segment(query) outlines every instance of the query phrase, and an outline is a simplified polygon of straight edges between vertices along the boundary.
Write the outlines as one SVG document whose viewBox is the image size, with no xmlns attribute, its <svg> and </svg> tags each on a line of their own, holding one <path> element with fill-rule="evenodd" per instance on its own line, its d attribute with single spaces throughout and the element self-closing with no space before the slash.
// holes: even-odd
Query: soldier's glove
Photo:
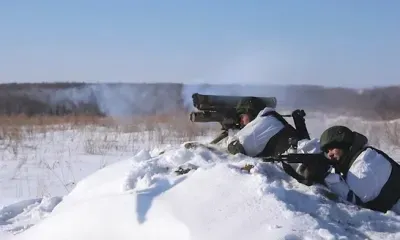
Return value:
<svg viewBox="0 0 400 240">
<path fill-rule="evenodd" d="M 303 110 L 297 109 L 293 111 L 292 114 L 293 116 L 297 116 L 296 115 L 301 117 L 305 117 L 306 115 L 305 111 Z"/>
<path fill-rule="evenodd" d="M 233 141 L 229 144 L 227 148 L 228 152 L 234 155 L 240 153 L 245 155 L 245 151 L 243 146 L 242 145 L 239 141 L 240 140 L 235 140 Z"/>
<path fill-rule="evenodd" d="M 241 167 L 241 170 L 243 170 L 249 173 L 250 173 L 251 169 L 254 168 L 254 165 L 250 164 L 247 164 L 243 167 Z"/>
<path fill-rule="evenodd" d="M 178 169 L 174 171 L 177 175 L 183 175 L 191 171 L 193 169 L 187 168 L 179 167 Z"/>
<path fill-rule="evenodd" d="M 324 180 L 327 175 L 329 174 L 330 166 L 329 164 L 323 161 L 317 161 L 319 162 L 315 162 L 306 164 L 304 163 L 300 165 L 299 169 L 299 173 L 309 182 L 324 184 Z"/>
</svg>

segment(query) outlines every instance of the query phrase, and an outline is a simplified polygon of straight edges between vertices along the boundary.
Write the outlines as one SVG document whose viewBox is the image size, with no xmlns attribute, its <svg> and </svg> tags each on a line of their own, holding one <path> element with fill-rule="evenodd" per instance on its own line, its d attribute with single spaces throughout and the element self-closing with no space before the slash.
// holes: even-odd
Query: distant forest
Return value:
<svg viewBox="0 0 400 240">
<path fill-rule="evenodd" d="M 94 115 L 98 116 L 117 115 L 137 115 L 166 113 L 181 110 L 189 110 L 191 101 L 190 97 L 193 92 L 198 92 L 208 94 L 235 95 L 240 91 L 240 95 L 256 95 L 275 96 L 278 101 L 278 107 L 287 108 L 302 108 L 306 110 L 314 110 L 358 116 L 374 119 L 389 119 L 400 118 L 400 86 L 382 87 L 359 90 L 347 88 L 332 88 L 309 85 L 278 86 L 262 85 L 255 86 L 237 85 L 217 85 L 205 84 L 189 85 L 174 83 L 80 83 L 16 83 L 0 84 L 0 115 L 25 115 L 29 116 L 46 115 L 55 115 L 59 116 L 70 115 Z"/>
</svg>

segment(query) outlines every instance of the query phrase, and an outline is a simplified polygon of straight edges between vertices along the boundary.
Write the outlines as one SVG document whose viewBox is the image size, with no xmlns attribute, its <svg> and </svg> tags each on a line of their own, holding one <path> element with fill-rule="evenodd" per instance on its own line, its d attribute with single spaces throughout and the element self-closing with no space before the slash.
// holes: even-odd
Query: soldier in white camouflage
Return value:
<svg viewBox="0 0 400 240">
<path fill-rule="evenodd" d="M 296 129 L 287 122 L 280 114 L 276 112 L 274 108 L 266 107 L 264 103 L 255 97 L 251 97 L 242 100 L 237 107 L 237 111 L 240 117 L 243 128 L 234 135 L 233 139 L 228 146 L 228 151 L 233 154 L 240 153 L 253 157 L 273 156 L 278 155 L 286 151 L 289 147 L 289 138 L 298 138 Z"/>
<path fill-rule="evenodd" d="M 329 159 L 337 161 L 335 168 L 335 172 L 327 172 L 324 178 L 324 182 L 329 189 L 343 199 L 347 201 L 363 207 L 382 212 L 390 210 L 400 214 L 400 165 L 384 152 L 369 145 L 367 137 L 344 126 L 332 126 L 323 132 L 320 138 L 321 151 L 324 151 Z"/>
<path fill-rule="evenodd" d="M 243 128 L 234 135 L 233 139 L 228 146 L 228 151 L 232 154 L 240 153 L 252 157 L 264 157 L 277 156 L 286 152 L 290 147 L 290 140 L 298 141 L 306 138 L 291 125 L 273 108 L 267 107 L 255 97 L 250 98 L 244 99 L 237 105 L 237 110 L 240 117 Z M 320 179 L 320 173 L 327 170 L 328 166 L 313 166 L 306 166 L 294 167 L 282 161 L 282 167 L 285 172 L 294 178 L 299 182 L 307 185 L 311 185 Z M 254 166 L 250 165 L 244 169 L 249 170 Z"/>
</svg>

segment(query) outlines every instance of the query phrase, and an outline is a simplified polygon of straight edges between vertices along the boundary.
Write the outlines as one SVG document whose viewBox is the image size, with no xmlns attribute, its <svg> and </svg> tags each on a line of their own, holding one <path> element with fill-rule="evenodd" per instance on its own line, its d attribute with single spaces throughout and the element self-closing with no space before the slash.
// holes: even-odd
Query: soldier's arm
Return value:
<svg viewBox="0 0 400 240">
<path fill-rule="evenodd" d="M 361 205 L 362 203 L 361 199 L 350 189 L 348 185 L 340 175 L 335 173 L 331 173 L 324 179 L 325 183 L 330 190 L 334 193 L 338 195 L 339 197 L 340 198 L 346 201 L 350 202 L 354 204 Z"/>
</svg>

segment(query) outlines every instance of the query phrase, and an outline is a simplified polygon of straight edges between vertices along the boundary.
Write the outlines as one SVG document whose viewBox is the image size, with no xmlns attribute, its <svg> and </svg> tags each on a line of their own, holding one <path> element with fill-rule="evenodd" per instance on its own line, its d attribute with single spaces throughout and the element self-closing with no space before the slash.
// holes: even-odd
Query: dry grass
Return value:
<svg viewBox="0 0 400 240">
<path fill-rule="evenodd" d="M 379 120 L 371 121 L 365 120 L 358 118 L 345 118 L 335 121 L 329 125 L 335 125 L 337 124 L 344 125 L 355 131 L 359 132 L 365 135 L 369 139 L 369 144 L 373 146 L 378 148 L 382 148 L 388 150 L 394 148 L 400 148 L 400 119 L 394 120 Z"/>
<path fill-rule="evenodd" d="M 11 116 L 0 116 L 0 142 L 3 149 L 12 149 L 13 154 L 17 155 L 24 139 L 37 139 L 39 134 L 43 138 L 49 138 L 56 132 L 74 130 L 79 130 L 85 133 L 85 139 L 84 148 L 87 154 L 104 154 L 110 150 L 123 151 L 134 148 L 135 142 L 140 141 L 152 142 L 158 144 L 174 143 L 194 140 L 200 136 L 204 136 L 211 131 L 218 131 L 218 124 L 198 124 L 190 122 L 187 112 L 177 112 L 166 115 L 123 117 L 116 118 L 81 115 L 61 116 L 42 116 L 28 117 L 23 115 Z M 118 142 L 119 136 L 128 134 L 129 141 L 122 145 Z"/>
<path fill-rule="evenodd" d="M 59 182 L 68 193 L 80 178 L 75 178 L 71 166 L 76 156 L 82 154 L 101 155 L 99 159 L 106 155 L 116 153 L 123 153 L 129 155 L 143 149 L 143 143 L 148 146 L 149 150 L 163 144 L 179 144 L 185 141 L 195 140 L 200 136 L 206 136 L 210 134 L 218 135 L 221 127 L 217 124 L 191 123 L 186 112 L 176 112 L 170 114 L 136 117 L 122 117 L 118 118 L 87 116 L 67 116 L 63 117 L 49 116 L 28 117 L 24 116 L 0 116 L 0 147 L 4 152 L 9 151 L 13 157 L 7 159 L 18 163 L 14 170 L 13 179 L 26 179 L 27 183 L 22 182 L 19 191 L 23 191 L 22 185 L 30 186 L 27 171 L 27 164 L 38 161 L 46 174 L 37 179 L 38 195 L 46 195 L 51 194 L 48 188 L 50 182 L 43 180 L 52 178 Z M 342 123 L 366 135 L 374 145 L 378 147 L 381 139 L 400 147 L 400 121 L 363 122 L 350 118 L 343 118 Z M 45 144 L 66 144 L 60 148 L 53 149 Z M 52 158 L 47 159 L 43 150 L 52 152 Z M 100 162 L 99 168 L 104 167 L 108 162 Z M 71 138 L 76 140 L 73 145 L 68 145 Z M 65 138 L 56 138 L 65 133 Z M 62 156 L 69 152 L 69 157 Z M 34 151 L 26 151 L 27 147 Z"/>
<path fill-rule="evenodd" d="M 388 143 L 394 146 L 400 147 L 400 121 L 396 120 L 392 121 L 386 122 L 384 124 L 384 132 L 387 139 Z"/>
<path fill-rule="evenodd" d="M 143 142 L 152 142 L 156 145 L 169 143 L 174 144 L 181 142 L 194 140 L 200 136 L 205 136 L 209 134 L 217 134 L 220 129 L 218 124 L 213 124 L 193 123 L 189 121 L 188 114 L 182 111 L 178 111 L 174 113 L 146 116 L 124 117 L 114 118 L 83 115 L 59 116 L 44 116 L 28 117 L 23 115 L 13 116 L 0 116 L 0 147 L 3 149 L 11 149 L 14 154 L 18 154 L 20 148 L 24 139 L 36 139 L 39 135 L 43 138 L 50 138 L 54 132 L 59 131 L 79 130 L 85 134 L 85 139 L 84 148 L 87 154 L 104 154 L 110 150 L 121 151 L 132 151 L 138 141 Z M 367 122 L 362 124 L 357 120 L 353 121 L 350 117 L 343 124 L 354 128 L 362 133 L 366 134 L 370 140 L 374 145 L 378 145 L 383 140 L 388 143 L 400 147 L 400 121 L 395 121 Z M 123 145 L 118 140 L 121 135 L 128 135 L 128 140 Z"/>
<path fill-rule="evenodd" d="M 64 132 L 72 130 L 78 130 L 83 133 L 85 139 L 83 144 L 84 150 L 87 154 L 96 154 L 101 155 L 111 151 L 118 151 L 133 152 L 138 149 L 137 142 L 144 142 L 151 143 L 154 147 L 161 144 L 178 144 L 182 142 L 196 140 L 197 137 L 212 134 L 218 134 L 220 125 L 216 124 L 193 123 L 189 121 L 188 114 L 182 111 L 178 111 L 173 113 L 148 116 L 124 117 L 114 118 L 83 115 L 74 115 L 61 117 L 57 116 L 44 116 L 28 117 L 23 115 L 13 116 L 0 116 L 0 147 L 2 150 L 9 149 L 14 155 L 18 155 L 21 147 L 27 147 L 23 141 L 27 139 L 38 139 L 38 135 L 43 139 L 47 139 L 52 138 L 55 132 Z M 348 119 L 342 124 L 344 124 L 367 135 L 372 144 L 379 147 L 382 140 L 386 143 L 400 147 L 400 121 L 395 121 L 365 122 L 361 124 L 358 120 Z M 124 135 L 126 140 L 121 142 L 120 138 Z M 27 146 L 33 148 L 36 146 Z"/>
<path fill-rule="evenodd" d="M 219 128 L 218 124 L 200 124 L 190 122 L 188 115 L 182 111 L 167 115 L 162 115 L 135 117 L 122 117 L 118 118 L 89 116 L 66 116 L 62 117 L 52 116 L 43 116 L 29 117 L 21 115 L 15 116 L 0 116 L 0 148 L 3 152 L 1 156 L 2 161 L 10 161 L 18 163 L 13 170 L 12 180 L 19 182 L 19 189 L 16 195 L 27 194 L 23 191 L 31 191 L 29 181 L 37 177 L 37 196 L 50 194 L 48 187 L 51 183 L 43 179 L 55 179 L 68 193 L 73 187 L 75 182 L 74 171 L 66 166 L 74 165 L 75 156 L 86 155 L 99 155 L 102 160 L 111 155 L 115 156 L 130 155 L 136 153 L 145 146 L 150 150 L 161 145 L 170 145 L 179 144 L 185 141 L 195 140 L 199 136 L 204 136 L 214 131 L 218 132 Z M 31 164 L 43 168 L 43 176 L 36 177 L 34 172 L 28 173 Z M 99 168 L 104 167 L 108 162 L 99 162 Z M 29 187 L 26 190 L 23 186 Z"/>
</svg>

